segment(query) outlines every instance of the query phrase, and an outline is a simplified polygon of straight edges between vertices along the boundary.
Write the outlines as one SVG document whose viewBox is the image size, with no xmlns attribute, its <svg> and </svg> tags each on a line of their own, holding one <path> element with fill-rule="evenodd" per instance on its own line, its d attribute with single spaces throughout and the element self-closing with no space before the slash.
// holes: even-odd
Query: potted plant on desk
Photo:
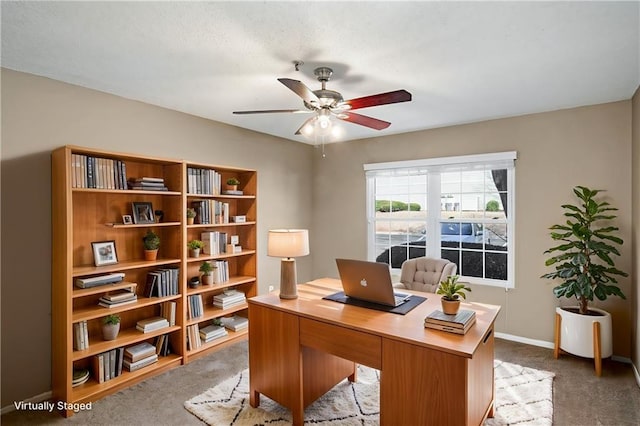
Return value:
<svg viewBox="0 0 640 426">
<path fill-rule="evenodd" d="M 460 297 L 466 299 L 465 291 L 471 291 L 471 289 L 463 283 L 458 283 L 459 275 L 448 276 L 448 278 L 440 283 L 436 293 L 442 295 L 441 301 L 442 309 L 445 314 L 456 315 L 460 306 Z"/>
<path fill-rule="evenodd" d="M 565 204 L 561 206 L 567 219 L 565 224 L 558 224 L 550 227 L 552 239 L 561 243 L 543 252 L 553 256 L 545 261 L 545 266 L 554 266 L 555 271 L 545 274 L 540 278 L 562 280 L 553 290 L 557 298 L 566 297 L 575 297 L 579 306 L 556 307 L 556 329 L 554 357 L 558 358 L 560 349 L 578 356 L 596 359 L 596 374 L 600 375 L 600 359 L 612 356 L 612 327 L 610 314 L 604 310 L 588 306 L 595 299 L 604 300 L 613 295 L 626 299 L 618 286 L 616 276 L 628 277 L 628 274 L 616 268 L 612 257 L 621 255 L 615 245 L 622 245 L 624 240 L 614 235 L 619 228 L 606 223 L 617 217 L 610 212 L 618 210 L 605 201 L 598 201 L 594 199 L 601 190 L 592 190 L 583 186 L 577 186 L 572 190 L 581 202 L 577 205 Z"/>
</svg>

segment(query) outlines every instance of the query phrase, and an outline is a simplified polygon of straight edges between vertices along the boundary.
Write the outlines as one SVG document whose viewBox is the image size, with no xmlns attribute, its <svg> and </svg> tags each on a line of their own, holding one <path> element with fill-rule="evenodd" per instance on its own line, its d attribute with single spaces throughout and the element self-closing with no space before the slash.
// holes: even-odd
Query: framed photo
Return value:
<svg viewBox="0 0 640 426">
<path fill-rule="evenodd" d="M 154 211 L 151 202 L 133 202 L 132 205 L 133 216 L 133 220 L 135 224 L 150 224 L 154 223 Z"/>
<path fill-rule="evenodd" d="M 94 258 L 95 266 L 100 266 L 114 264 L 118 263 L 115 244 L 115 241 L 111 240 L 112 241 L 91 242 Z"/>
<path fill-rule="evenodd" d="M 124 215 L 122 216 L 123 224 L 128 225 L 129 225 L 133 224 L 133 220 L 131 215 Z"/>
</svg>

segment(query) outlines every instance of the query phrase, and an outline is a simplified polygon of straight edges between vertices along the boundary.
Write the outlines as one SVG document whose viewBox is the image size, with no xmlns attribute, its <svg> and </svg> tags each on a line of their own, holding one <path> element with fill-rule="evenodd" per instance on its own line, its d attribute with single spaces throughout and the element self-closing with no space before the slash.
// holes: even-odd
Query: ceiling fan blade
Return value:
<svg viewBox="0 0 640 426">
<path fill-rule="evenodd" d="M 282 110 L 260 110 L 238 111 L 234 111 L 233 114 L 251 114 L 272 113 L 309 113 L 313 111 L 302 110 L 292 109 L 284 109 Z"/>
<path fill-rule="evenodd" d="M 316 95 L 305 85 L 300 81 L 287 78 L 278 78 L 278 80 L 287 87 L 294 92 L 306 102 L 310 104 L 319 105 L 320 101 Z"/>
<path fill-rule="evenodd" d="M 402 102 L 411 101 L 412 97 L 411 93 L 403 89 L 395 91 L 368 96 L 344 101 L 343 103 L 351 106 L 351 110 L 369 107 Z"/>
<path fill-rule="evenodd" d="M 335 116 L 342 120 L 368 127 L 377 130 L 381 130 L 386 129 L 392 123 L 381 120 L 367 116 L 347 111 Z"/>
<path fill-rule="evenodd" d="M 302 134 L 302 129 L 317 118 L 315 115 L 314 116 L 308 119 L 296 130 L 295 135 L 299 135 Z"/>
</svg>

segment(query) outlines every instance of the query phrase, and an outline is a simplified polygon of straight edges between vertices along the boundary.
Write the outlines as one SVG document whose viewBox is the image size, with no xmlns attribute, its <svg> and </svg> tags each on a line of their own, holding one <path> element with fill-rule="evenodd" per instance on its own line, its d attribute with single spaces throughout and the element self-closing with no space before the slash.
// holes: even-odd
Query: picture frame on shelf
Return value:
<svg viewBox="0 0 640 426">
<path fill-rule="evenodd" d="M 123 224 L 125 225 L 129 225 L 133 224 L 133 220 L 131 215 L 122 215 Z"/>
<path fill-rule="evenodd" d="M 92 242 L 92 249 L 94 257 L 94 262 L 95 266 L 101 266 L 114 264 L 118 264 L 116 249 L 114 240 L 108 241 Z"/>
<path fill-rule="evenodd" d="M 132 204 L 133 220 L 135 224 L 151 224 L 155 223 L 154 212 L 151 202 L 133 202 Z"/>
</svg>

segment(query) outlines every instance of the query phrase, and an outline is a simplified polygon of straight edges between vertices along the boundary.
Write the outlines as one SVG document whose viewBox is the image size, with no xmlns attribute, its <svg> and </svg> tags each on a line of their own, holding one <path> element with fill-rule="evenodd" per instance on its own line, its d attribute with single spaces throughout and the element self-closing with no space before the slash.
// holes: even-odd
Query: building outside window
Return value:
<svg viewBox="0 0 640 426">
<path fill-rule="evenodd" d="M 368 260 L 388 263 L 397 273 L 406 259 L 424 256 L 445 258 L 457 264 L 459 274 L 467 282 L 513 288 L 514 219 L 514 172 L 516 152 L 501 153 L 370 164 L 365 165 L 367 184 Z"/>
</svg>

